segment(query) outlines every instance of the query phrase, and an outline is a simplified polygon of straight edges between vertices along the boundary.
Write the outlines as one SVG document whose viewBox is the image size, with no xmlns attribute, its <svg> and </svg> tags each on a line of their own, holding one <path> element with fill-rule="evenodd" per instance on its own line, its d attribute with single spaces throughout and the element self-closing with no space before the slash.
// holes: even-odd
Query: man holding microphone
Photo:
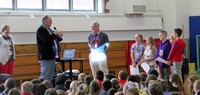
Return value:
<svg viewBox="0 0 200 95">
<path fill-rule="evenodd" d="M 60 51 L 59 42 L 63 40 L 62 39 L 63 34 L 54 28 L 54 30 L 51 29 L 52 20 L 50 16 L 46 15 L 42 18 L 42 25 L 37 29 L 37 33 L 36 37 L 37 39 L 38 57 L 39 63 L 41 67 L 41 71 L 40 78 L 45 79 L 52 81 L 53 77 L 55 74 L 55 63 L 58 58 L 59 61 L 59 53 Z"/>
</svg>

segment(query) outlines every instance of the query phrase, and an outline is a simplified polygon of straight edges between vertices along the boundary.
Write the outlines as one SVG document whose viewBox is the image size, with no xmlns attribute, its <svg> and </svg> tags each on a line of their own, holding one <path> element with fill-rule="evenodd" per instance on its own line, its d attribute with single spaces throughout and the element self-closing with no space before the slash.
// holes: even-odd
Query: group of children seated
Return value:
<svg viewBox="0 0 200 95">
<path fill-rule="evenodd" d="M 160 78 L 158 73 L 156 70 L 152 70 L 147 74 L 142 73 L 139 75 L 128 75 L 128 73 L 123 71 L 118 72 L 118 77 L 116 78 L 114 74 L 110 73 L 108 75 L 104 75 L 104 73 L 100 70 L 95 73 L 97 74 L 96 78 L 93 78 L 89 75 L 84 74 L 86 73 L 80 73 L 77 80 L 69 80 L 69 78 L 63 74 L 58 75 L 55 79 L 54 81 L 45 80 L 41 79 L 33 79 L 30 81 L 26 81 L 22 83 L 20 88 L 17 88 L 16 85 L 15 80 L 12 78 L 8 78 L 0 87 L 0 95 L 186 95 L 185 90 L 181 78 L 176 74 L 171 75 L 170 81 L 166 81 Z M 194 75 L 188 77 L 188 95 L 200 95 L 200 80 L 198 76 Z"/>
</svg>

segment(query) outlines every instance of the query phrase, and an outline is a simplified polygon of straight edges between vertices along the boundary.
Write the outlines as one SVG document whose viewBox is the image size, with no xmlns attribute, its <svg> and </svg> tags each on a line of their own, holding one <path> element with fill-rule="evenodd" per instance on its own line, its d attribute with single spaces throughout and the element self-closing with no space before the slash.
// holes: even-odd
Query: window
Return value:
<svg viewBox="0 0 200 95">
<path fill-rule="evenodd" d="M 17 9 L 42 9 L 42 1 L 40 0 L 17 0 Z"/>
<path fill-rule="evenodd" d="M 73 10 L 94 10 L 94 0 L 73 0 Z"/>
<path fill-rule="evenodd" d="M 0 8 L 3 9 L 9 9 L 13 8 L 12 1 L 13 0 L 0 0 Z"/>
<path fill-rule="evenodd" d="M 4 10 L 9 10 L 18 11 L 18 10 L 22 11 L 25 10 L 32 11 L 36 10 L 47 11 L 55 11 L 72 12 L 90 12 L 97 12 L 97 6 L 98 0 L 0 0 L 0 12 L 2 8 Z"/>
<path fill-rule="evenodd" d="M 58 9 L 69 10 L 69 0 L 46 0 L 46 7 L 47 5 L 46 9 Z"/>
</svg>

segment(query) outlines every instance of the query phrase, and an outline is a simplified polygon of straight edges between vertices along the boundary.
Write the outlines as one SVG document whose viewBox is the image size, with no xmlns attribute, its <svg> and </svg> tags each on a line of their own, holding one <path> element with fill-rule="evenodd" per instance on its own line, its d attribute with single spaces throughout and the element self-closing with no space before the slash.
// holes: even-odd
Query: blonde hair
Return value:
<svg viewBox="0 0 200 95">
<path fill-rule="evenodd" d="M 138 36 L 141 40 L 142 44 L 143 42 L 143 38 L 142 34 L 137 34 L 134 36 Z"/>
<path fill-rule="evenodd" d="M 128 89 L 126 93 L 126 94 L 139 95 L 139 89 L 137 87 L 133 87 L 133 88 Z"/>
<path fill-rule="evenodd" d="M 80 84 L 78 87 L 78 91 L 84 91 L 84 93 L 89 94 L 89 89 L 87 85 L 85 84 Z"/>
<path fill-rule="evenodd" d="M 65 95 L 65 94 L 64 90 L 56 90 L 57 95 Z"/>
<path fill-rule="evenodd" d="M 167 36 L 167 32 L 165 31 L 161 31 L 159 32 Z"/>
<path fill-rule="evenodd" d="M 75 95 L 86 95 L 86 93 L 84 91 L 80 90 L 81 91 L 77 91 Z"/>
<path fill-rule="evenodd" d="M 126 82 L 123 87 L 123 89 L 122 91 L 124 92 L 122 93 L 126 95 L 128 90 L 135 87 L 138 89 L 139 89 L 139 84 L 137 82 L 133 82 L 129 81 L 130 82 Z"/>
<path fill-rule="evenodd" d="M 195 90 L 200 90 L 200 80 L 196 80 L 194 83 L 193 88 L 197 89 Z"/>
<path fill-rule="evenodd" d="M 78 81 L 84 81 L 84 79 L 86 75 L 85 73 L 80 73 L 78 77 Z"/>
<path fill-rule="evenodd" d="M 79 81 L 74 80 L 76 81 L 72 81 L 72 83 L 70 85 L 70 94 L 74 94 L 73 95 L 77 92 L 78 82 Z"/>
<path fill-rule="evenodd" d="M 154 45 L 155 46 L 154 40 L 153 37 L 149 37 L 145 40 L 149 40 L 150 41 L 151 49 Z"/>
<path fill-rule="evenodd" d="M 29 81 L 26 81 L 22 83 L 21 87 L 21 91 L 24 93 L 31 93 L 31 88 L 33 87 L 33 83 Z"/>
</svg>

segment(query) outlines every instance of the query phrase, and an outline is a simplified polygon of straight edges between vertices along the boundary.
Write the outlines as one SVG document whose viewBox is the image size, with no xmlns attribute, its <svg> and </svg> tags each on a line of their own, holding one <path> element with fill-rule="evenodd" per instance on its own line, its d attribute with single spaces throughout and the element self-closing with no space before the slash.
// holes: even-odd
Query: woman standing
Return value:
<svg viewBox="0 0 200 95">
<path fill-rule="evenodd" d="M 12 75 L 13 71 L 14 64 L 15 52 L 13 41 L 12 36 L 10 34 L 10 27 L 7 25 L 2 25 L 1 29 L 2 33 L 1 35 L 0 33 L 0 51 L 1 49 L 0 56 L 0 73 L 8 74 Z"/>
</svg>

